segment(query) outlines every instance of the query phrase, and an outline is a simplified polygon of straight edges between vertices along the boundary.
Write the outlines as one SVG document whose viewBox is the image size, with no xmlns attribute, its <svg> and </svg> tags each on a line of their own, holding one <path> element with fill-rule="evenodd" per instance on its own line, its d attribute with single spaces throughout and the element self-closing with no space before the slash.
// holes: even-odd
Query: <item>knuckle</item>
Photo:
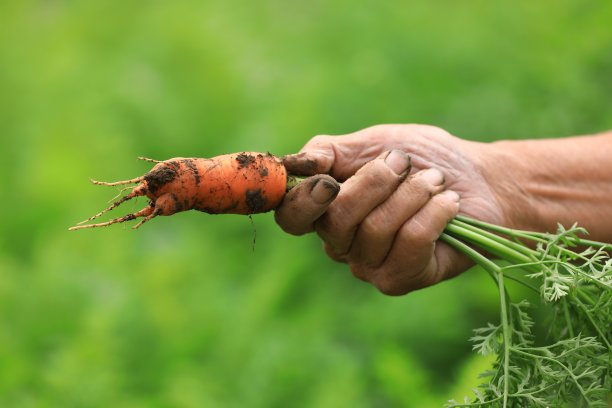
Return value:
<svg viewBox="0 0 612 408">
<path fill-rule="evenodd" d="M 388 296 L 400 296 L 405 294 L 409 291 L 400 285 L 396 281 L 385 276 L 381 276 L 383 277 L 377 279 L 373 282 L 375 287 L 382 293 Z"/>
<path fill-rule="evenodd" d="M 439 200 L 438 199 L 437 204 L 439 208 L 441 216 L 445 218 L 447 222 L 451 221 L 454 216 L 455 216 L 457 211 L 458 211 L 458 206 L 452 202 L 448 200 Z"/>
<path fill-rule="evenodd" d="M 366 172 L 360 175 L 360 185 L 364 187 L 364 191 L 367 191 L 367 195 L 380 195 L 383 193 L 388 194 L 391 190 L 393 186 L 390 181 L 391 181 L 389 176 L 378 169 Z"/>
<path fill-rule="evenodd" d="M 419 288 L 423 288 L 431 286 L 437 283 L 438 283 L 439 280 L 437 279 L 435 274 L 426 272 L 427 271 L 422 271 L 418 276 L 415 287 Z"/>
<path fill-rule="evenodd" d="M 350 205 L 347 205 L 345 197 L 338 197 L 327 209 L 325 213 L 320 220 L 321 228 L 330 231 L 338 232 L 346 229 L 346 220 L 350 218 Z"/>
<path fill-rule="evenodd" d="M 360 169 L 355 173 L 364 178 L 365 181 L 376 182 L 381 183 L 389 180 L 390 179 L 396 179 L 399 177 L 394 173 L 393 173 L 385 163 L 384 159 L 379 157 L 379 158 L 372 160 L 364 165 L 361 169 Z"/>
<path fill-rule="evenodd" d="M 432 230 L 418 220 L 414 220 L 408 223 L 403 227 L 401 232 L 406 240 L 412 243 L 425 244 L 432 243 L 435 241 L 435 237 L 433 235 Z"/>
<path fill-rule="evenodd" d="M 334 251 L 334 250 L 330 244 L 324 241 L 323 244 L 323 248 L 327 256 L 333 260 L 337 262 L 344 263 L 346 262 L 345 256 L 341 255 Z"/>
<path fill-rule="evenodd" d="M 362 130 L 371 133 L 383 133 L 387 131 L 392 127 L 395 125 L 385 124 L 377 124 L 365 128 Z"/>
<path fill-rule="evenodd" d="M 432 186 L 420 178 L 417 174 L 410 177 L 400 185 L 398 189 L 402 195 L 406 200 L 410 200 L 412 202 L 425 204 L 429 199 L 434 197 L 437 191 L 437 187 Z"/>
<path fill-rule="evenodd" d="M 351 190 L 361 190 L 363 194 L 366 190 L 369 196 L 386 196 L 392 193 L 399 186 L 402 177 L 394 172 L 385 164 L 383 159 L 376 159 L 364 165 L 364 166 L 357 171 L 351 184 Z"/>
<path fill-rule="evenodd" d="M 415 190 L 424 195 L 428 195 L 429 197 L 433 197 L 434 193 L 438 191 L 439 186 L 434 185 L 425 178 L 424 173 L 428 170 L 422 170 L 415 174 L 412 178 L 410 182 L 414 186 Z"/>
<path fill-rule="evenodd" d="M 360 233 L 368 240 L 375 240 L 382 236 L 382 227 L 383 229 L 382 223 L 378 216 L 372 214 L 364 219 L 360 226 Z"/>
<path fill-rule="evenodd" d="M 430 135 L 438 137 L 446 137 L 451 135 L 447 131 L 439 127 L 431 125 L 419 124 L 409 124 L 405 125 L 407 130 L 414 133 L 425 135 Z"/>
<path fill-rule="evenodd" d="M 353 262 L 349 263 L 349 268 L 354 277 L 363 281 L 369 282 L 369 269 L 364 265 L 360 263 L 356 263 Z"/>
<path fill-rule="evenodd" d="M 308 143 L 309 148 L 310 147 L 317 147 L 322 145 L 326 145 L 332 142 L 333 137 L 328 135 L 317 135 L 313 137 L 312 137 Z"/>
<path fill-rule="evenodd" d="M 296 222 L 290 217 L 286 214 L 281 211 L 276 211 L 274 217 L 276 222 L 283 231 L 289 234 L 297 236 L 303 235 L 307 233 L 311 230 L 308 226 L 301 223 Z"/>
<path fill-rule="evenodd" d="M 354 201 L 350 197 L 339 195 L 329 206 L 326 211 L 320 219 L 320 226 L 327 234 L 335 236 L 342 236 L 347 235 L 350 231 L 354 231 L 362 220 L 359 217 L 358 211 L 355 207 Z"/>
<path fill-rule="evenodd" d="M 430 267 L 431 263 L 431 257 L 430 262 L 417 272 L 410 280 L 410 285 L 413 290 L 429 287 L 434 285 L 442 280 L 442 277 L 439 271 L 435 268 Z"/>
</svg>

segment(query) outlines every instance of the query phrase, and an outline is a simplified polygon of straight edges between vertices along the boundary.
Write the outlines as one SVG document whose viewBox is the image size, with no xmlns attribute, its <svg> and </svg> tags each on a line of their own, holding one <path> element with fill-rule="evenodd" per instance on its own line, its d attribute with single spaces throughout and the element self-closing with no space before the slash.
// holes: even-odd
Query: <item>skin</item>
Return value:
<svg viewBox="0 0 612 408">
<path fill-rule="evenodd" d="M 379 125 L 341 136 L 316 136 L 307 143 L 298 154 L 286 156 L 283 161 L 290 173 L 312 176 L 289 192 L 275 214 L 276 221 L 284 231 L 296 236 L 315 231 L 323 241 L 326 253 L 334 260 L 346 263 L 356 277 L 372 284 L 386 295 L 401 295 L 458 275 L 472 265 L 467 258 L 438 240 L 447 222 L 459 213 L 485 221 L 515 228 L 539 231 L 555 231 L 558 222 L 568 226 L 576 222 L 590 230 L 590 239 L 612 242 L 612 133 L 559 139 L 510 141 L 483 143 L 462 140 L 437 127 L 421 125 Z"/>
</svg>

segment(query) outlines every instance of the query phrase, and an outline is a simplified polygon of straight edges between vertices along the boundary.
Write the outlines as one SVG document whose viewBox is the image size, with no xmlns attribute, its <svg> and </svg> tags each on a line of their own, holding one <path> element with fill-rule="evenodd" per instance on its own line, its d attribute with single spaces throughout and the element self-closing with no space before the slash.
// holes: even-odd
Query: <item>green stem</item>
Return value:
<svg viewBox="0 0 612 408">
<path fill-rule="evenodd" d="M 533 261 L 537 260 L 539 254 L 535 251 L 527 247 L 526 245 L 513 241 L 507 239 L 480 228 L 474 226 L 464 222 L 458 219 L 451 220 L 451 224 L 464 228 L 488 238 L 499 243 L 508 247 L 528 257 Z"/>
<path fill-rule="evenodd" d="M 556 364 L 562 367 L 569 375 L 578 389 L 588 406 L 590 406 L 591 402 L 586 393 L 584 389 L 572 371 L 565 365 L 557 359 L 545 356 L 542 356 L 526 352 L 518 348 L 513 348 L 513 351 L 519 354 L 535 359 L 540 359 L 548 361 Z"/>
<path fill-rule="evenodd" d="M 567 298 L 563 298 L 562 303 L 563 305 L 564 315 L 568 329 L 570 337 L 573 338 L 574 336 L 573 325 L 572 325 L 570 316 L 567 302 Z"/>
<path fill-rule="evenodd" d="M 455 218 L 460 221 L 485 229 L 501 233 L 512 237 L 529 239 L 535 241 L 544 243 L 549 241 L 550 234 L 537 232 L 520 230 L 516 229 L 508 228 L 478 220 L 458 214 Z M 570 241 L 577 245 L 588 246 L 598 248 L 602 248 L 608 251 L 612 250 L 612 243 L 607 243 L 572 237 L 565 237 Z"/>
<path fill-rule="evenodd" d="M 504 277 L 511 280 L 516 282 L 530 289 L 534 292 L 538 294 L 540 293 L 539 289 L 532 285 L 518 278 L 512 276 L 508 274 L 504 274 Z M 502 271 L 504 270 L 503 266 L 502 268 L 501 267 Z"/>
<path fill-rule="evenodd" d="M 446 227 L 446 231 L 458 236 L 467 241 L 477 245 L 481 248 L 503 259 L 508 260 L 514 263 L 518 262 L 523 263 L 528 263 L 534 260 L 522 253 L 517 251 L 503 243 L 495 239 L 492 239 L 478 232 L 472 231 L 455 224 L 451 221 Z"/>
<path fill-rule="evenodd" d="M 442 240 L 468 256 L 475 262 L 481 266 L 495 277 L 498 284 L 500 300 L 500 311 L 503 337 L 504 357 L 503 372 L 504 378 L 503 407 L 507 408 L 508 393 L 509 385 L 508 380 L 509 376 L 510 354 L 511 341 L 506 300 L 506 294 L 504 284 L 504 276 L 500 267 L 473 249 L 457 239 L 446 233 L 443 233 L 440 238 Z"/>
<path fill-rule="evenodd" d="M 461 241 L 446 233 L 441 233 L 440 239 L 466 255 L 474 262 L 482 267 L 488 272 L 494 275 L 495 274 L 501 272 L 500 267 L 490 260 L 472 248 Z"/>
<path fill-rule="evenodd" d="M 579 296 L 581 296 L 591 305 L 595 305 L 596 302 L 595 301 L 591 296 L 590 294 L 583 290 L 578 290 L 577 292 Z"/>
<path fill-rule="evenodd" d="M 510 352 L 511 343 L 510 330 L 508 319 L 506 300 L 506 295 L 504 285 L 504 275 L 500 270 L 498 273 L 498 284 L 500 300 L 500 311 L 503 335 L 504 361 L 504 380 L 503 403 L 503 408 L 507 408 L 507 404 L 509 384 L 508 380 L 509 376 Z"/>
<path fill-rule="evenodd" d="M 599 327 L 594 320 L 586 306 L 579 300 L 577 296 L 572 296 L 572 298 L 576 303 L 577 307 L 582 311 L 589 321 L 602 340 L 606 345 L 609 351 L 612 350 L 611 345 L 607 338 Z"/>
</svg>

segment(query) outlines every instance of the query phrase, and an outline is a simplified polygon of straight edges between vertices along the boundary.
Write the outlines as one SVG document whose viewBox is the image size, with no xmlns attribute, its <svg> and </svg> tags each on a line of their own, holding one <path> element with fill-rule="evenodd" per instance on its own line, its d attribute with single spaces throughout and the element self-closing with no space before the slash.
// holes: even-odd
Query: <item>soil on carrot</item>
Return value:
<svg viewBox="0 0 612 408">
<path fill-rule="evenodd" d="M 256 190 L 247 190 L 245 194 L 245 199 L 247 206 L 252 213 L 255 213 L 264 208 L 266 204 L 266 200 L 262 193 L 261 188 Z"/>
<path fill-rule="evenodd" d="M 144 177 L 149 191 L 154 194 L 159 188 L 169 183 L 175 179 L 177 175 L 177 171 L 173 168 L 166 166 L 161 166 L 147 173 Z"/>
<path fill-rule="evenodd" d="M 187 168 L 188 168 L 193 172 L 196 186 L 198 186 L 201 178 L 197 167 L 194 162 L 193 159 L 184 159 L 183 162 Z"/>
<path fill-rule="evenodd" d="M 242 168 L 247 167 L 252 163 L 253 163 L 257 160 L 253 156 L 243 153 L 240 154 L 236 156 L 236 160 L 239 164 L 239 168 Z"/>
<path fill-rule="evenodd" d="M 281 162 L 274 155 L 252 152 L 244 152 L 236 154 L 227 154 L 208 159 L 202 158 L 177 158 L 161 161 L 143 158 L 144 160 L 156 163 L 153 169 L 143 176 L 111 183 L 94 181 L 95 184 L 111 186 L 130 184 L 137 184 L 129 194 L 116 201 L 109 207 L 71 228 L 71 230 L 86 228 L 103 227 L 141 217 L 144 218 L 133 228 L 138 228 L 144 223 L 159 215 L 167 216 L 183 211 L 196 210 L 214 214 L 231 213 L 244 215 L 269 211 L 277 207 L 283 199 L 287 186 L 287 172 Z M 140 196 L 146 196 L 150 199 L 149 206 L 127 216 L 116 218 L 106 222 L 84 225 L 83 224 L 97 218 L 127 201 Z"/>
</svg>

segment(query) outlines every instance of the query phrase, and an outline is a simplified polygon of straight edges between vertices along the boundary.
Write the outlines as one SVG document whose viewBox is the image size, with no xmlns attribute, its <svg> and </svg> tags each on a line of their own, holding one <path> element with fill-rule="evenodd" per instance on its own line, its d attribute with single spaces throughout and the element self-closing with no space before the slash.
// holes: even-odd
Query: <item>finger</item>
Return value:
<svg viewBox="0 0 612 408">
<path fill-rule="evenodd" d="M 459 212 L 459 196 L 456 192 L 448 190 L 433 197 L 423 208 L 401 227 L 386 260 L 380 268 L 374 270 L 371 281 L 381 292 L 391 295 L 401 295 L 417 289 L 432 285 L 445 278 L 446 270 L 441 268 L 434 254 L 437 240 L 450 220 Z"/>
<path fill-rule="evenodd" d="M 434 256 L 436 260 L 437 267 L 443 280 L 452 278 L 474 265 L 474 263 L 470 258 L 454 249 L 449 245 L 439 240 L 438 239 L 434 252 Z"/>
<path fill-rule="evenodd" d="M 309 178 L 300 183 L 286 194 L 281 205 L 275 210 L 275 220 L 285 232 L 295 235 L 301 235 L 313 231 L 313 223 L 325 212 L 329 205 L 335 198 L 340 190 L 340 185 L 331 177 L 327 175 L 318 175 Z"/>
<path fill-rule="evenodd" d="M 400 150 L 392 150 L 367 164 L 343 184 L 341 190 L 336 199 L 327 210 L 315 224 L 315 229 L 321 238 L 328 243 L 334 252 L 338 254 L 344 254 L 348 251 L 357 227 L 368 214 L 381 203 L 387 199 L 404 179 L 409 171 L 410 165 L 410 157 Z"/>
<path fill-rule="evenodd" d="M 337 262 L 344 263 L 346 263 L 346 256 L 341 254 L 336 253 L 330 246 L 330 245 L 325 242 L 323 242 L 323 248 L 326 254 L 333 260 Z"/>
<path fill-rule="evenodd" d="M 361 223 L 355 235 L 349 256 L 352 261 L 374 267 L 381 265 L 391 248 L 394 239 L 400 227 L 426 204 L 434 194 L 440 191 L 444 182 L 444 175 L 440 170 L 432 168 L 417 173 L 406 179 L 388 199 L 372 211 Z"/>
<path fill-rule="evenodd" d="M 301 175 L 311 175 L 323 173 L 328 174 L 341 181 L 346 180 L 367 163 L 393 147 L 400 145 L 398 140 L 399 126 L 389 125 L 378 125 L 345 135 L 335 136 L 322 135 L 316 136 L 306 143 L 299 153 L 294 155 L 288 155 L 283 158 L 283 163 L 290 173 Z"/>
</svg>

